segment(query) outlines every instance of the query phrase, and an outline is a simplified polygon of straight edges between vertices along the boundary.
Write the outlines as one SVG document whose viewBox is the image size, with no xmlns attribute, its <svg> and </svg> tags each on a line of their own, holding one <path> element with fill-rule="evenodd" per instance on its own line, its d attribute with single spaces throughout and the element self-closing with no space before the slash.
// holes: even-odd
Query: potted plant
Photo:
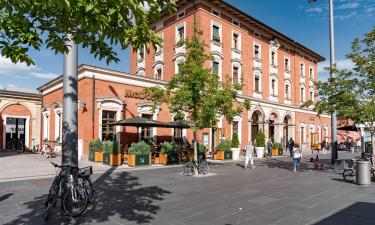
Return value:
<svg viewBox="0 0 375 225">
<path fill-rule="evenodd" d="M 238 133 L 233 133 L 232 142 L 231 150 L 232 152 L 232 159 L 235 160 L 239 160 L 240 152 L 239 144 L 239 140 Z"/>
<path fill-rule="evenodd" d="M 283 147 L 284 146 L 280 143 L 279 142 L 278 151 L 278 155 L 281 156 L 284 154 Z"/>
<path fill-rule="evenodd" d="M 169 143 L 171 142 L 163 142 L 161 146 L 161 150 L 159 156 L 159 163 L 164 165 L 169 164 L 177 163 L 178 161 L 177 146 L 175 142 Z"/>
<path fill-rule="evenodd" d="M 103 158 L 103 164 L 107 165 L 116 166 L 121 165 L 121 154 L 119 150 L 119 146 L 117 142 L 108 141 L 104 141 L 103 144 L 103 153 L 104 151 Z"/>
<path fill-rule="evenodd" d="M 198 143 L 198 158 L 206 159 L 206 153 L 207 149 L 205 145 L 202 143 Z"/>
<path fill-rule="evenodd" d="M 276 142 L 274 144 L 273 142 L 272 149 L 272 156 L 277 156 L 280 154 L 278 152 L 281 144 Z"/>
<path fill-rule="evenodd" d="M 96 153 L 97 152 L 100 150 L 102 150 L 102 144 L 100 140 L 98 139 L 96 140 L 91 140 L 89 143 L 89 161 L 95 161 Z"/>
<path fill-rule="evenodd" d="M 265 136 L 263 132 L 259 132 L 256 137 L 255 149 L 256 151 L 257 158 L 262 158 L 264 157 L 265 147 Z"/>
<path fill-rule="evenodd" d="M 151 161 L 151 156 L 150 151 L 151 153 L 151 148 L 148 144 L 143 141 L 137 143 L 133 143 L 129 149 L 128 154 L 128 165 L 131 166 L 149 165 Z"/>
<path fill-rule="evenodd" d="M 215 153 L 214 158 L 216 160 L 232 159 L 232 151 L 231 153 L 232 142 L 229 140 L 223 140 L 218 144 L 217 149 L 219 150 Z"/>
<path fill-rule="evenodd" d="M 101 140 L 99 139 L 95 139 L 97 140 L 93 140 L 91 146 L 92 144 L 92 148 L 94 152 L 94 161 L 97 162 L 102 162 L 103 160 L 103 144 Z M 89 147 L 90 149 L 90 146 Z"/>
</svg>

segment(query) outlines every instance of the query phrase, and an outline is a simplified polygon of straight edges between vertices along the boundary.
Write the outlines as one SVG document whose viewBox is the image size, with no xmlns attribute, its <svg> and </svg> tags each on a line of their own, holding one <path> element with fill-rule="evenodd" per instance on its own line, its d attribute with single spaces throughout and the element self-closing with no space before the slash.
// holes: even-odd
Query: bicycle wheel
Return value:
<svg viewBox="0 0 375 225">
<path fill-rule="evenodd" d="M 185 164 L 184 169 L 184 174 L 189 176 L 193 176 L 194 175 L 194 171 L 195 167 L 193 163 L 191 162 L 189 162 Z"/>
<path fill-rule="evenodd" d="M 83 186 L 86 192 L 88 198 L 88 202 L 91 203 L 93 203 L 94 199 L 94 191 L 92 187 L 92 183 L 90 178 L 86 178 L 88 179 L 83 179 Z"/>
<path fill-rule="evenodd" d="M 199 164 L 198 170 L 199 168 L 199 173 L 205 175 L 207 174 L 209 170 L 209 166 L 206 160 L 201 160 Z"/>
<path fill-rule="evenodd" d="M 49 193 L 46 200 L 44 204 L 45 204 L 45 208 L 47 211 L 56 204 L 59 190 L 59 185 L 60 181 L 59 178 L 56 177 L 53 182 L 50 188 Z"/>
<path fill-rule="evenodd" d="M 86 210 L 88 203 L 88 198 L 85 189 L 81 187 L 73 186 L 67 190 L 64 197 L 62 202 L 64 211 L 70 216 L 75 217 L 80 215 Z"/>
<path fill-rule="evenodd" d="M 348 169 L 344 169 L 343 173 L 343 177 L 345 181 L 349 182 L 354 183 L 356 179 L 356 172 L 355 170 L 351 168 L 346 168 Z"/>
</svg>

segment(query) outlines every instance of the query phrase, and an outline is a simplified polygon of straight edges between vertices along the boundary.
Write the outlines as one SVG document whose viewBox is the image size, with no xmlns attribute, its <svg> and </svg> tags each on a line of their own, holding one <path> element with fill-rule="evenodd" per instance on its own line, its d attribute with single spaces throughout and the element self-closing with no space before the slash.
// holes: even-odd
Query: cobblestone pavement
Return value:
<svg viewBox="0 0 375 225">
<path fill-rule="evenodd" d="M 58 204 L 48 222 L 44 221 L 43 203 L 52 180 L 48 178 L 7 182 L 0 182 L 0 224 L 134 224 L 146 224 L 177 225 L 192 224 L 197 225 L 212 224 L 225 225 L 244 224 L 301 225 L 305 224 L 326 225 L 338 224 L 343 225 L 369 225 L 375 224 L 375 190 L 374 186 L 363 187 L 344 182 L 339 169 L 330 168 L 324 171 L 310 170 L 311 164 L 303 161 L 302 170 L 296 173 L 291 172 L 291 163 L 290 158 L 281 158 L 256 161 L 256 170 L 244 170 L 241 163 L 236 162 L 226 163 L 211 163 L 210 171 L 214 176 L 202 177 L 186 177 L 181 175 L 182 167 L 178 167 L 152 170 L 124 171 L 117 171 L 113 168 L 108 170 L 104 173 L 94 175 L 96 194 L 96 199 L 94 205 L 90 207 L 86 213 L 79 218 L 73 219 L 63 215 Z"/>
</svg>

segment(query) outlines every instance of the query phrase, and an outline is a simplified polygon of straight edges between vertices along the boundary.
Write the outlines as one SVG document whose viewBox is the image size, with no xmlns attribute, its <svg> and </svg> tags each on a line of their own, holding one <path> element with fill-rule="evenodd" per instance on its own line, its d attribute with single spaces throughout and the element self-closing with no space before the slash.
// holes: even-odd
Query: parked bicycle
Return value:
<svg viewBox="0 0 375 225">
<path fill-rule="evenodd" d="M 51 186 L 49 192 L 48 196 L 44 204 L 45 204 L 46 215 L 45 219 L 47 220 L 49 216 L 50 210 L 56 205 L 59 198 L 60 198 L 63 210 L 68 215 L 74 217 L 81 215 L 86 209 L 89 203 L 93 203 L 94 196 L 94 192 L 91 180 L 92 168 L 91 166 L 82 168 L 66 166 L 61 166 L 51 162 L 54 167 L 59 169 Z M 71 174 L 68 178 L 67 188 L 64 193 L 63 182 L 64 176 L 65 176 L 63 168 L 67 168 L 71 170 L 72 174 L 78 171 L 78 179 L 75 179 Z"/>
<path fill-rule="evenodd" d="M 191 161 L 186 163 L 184 167 L 184 174 L 189 176 L 193 176 L 195 173 L 195 169 L 197 169 L 199 174 L 203 174 L 203 175 L 207 174 L 209 170 L 209 166 L 207 161 L 202 158 L 204 157 L 200 156 L 199 155 L 198 162 L 194 160 Z"/>
<path fill-rule="evenodd" d="M 56 156 L 56 154 L 52 145 L 50 141 L 44 141 L 44 148 L 41 153 L 42 153 L 42 155 L 46 158 L 55 158 Z"/>
<path fill-rule="evenodd" d="M 348 182 L 355 183 L 356 181 L 356 163 L 357 159 L 351 159 L 348 167 L 348 163 L 346 161 L 345 164 L 343 174 L 343 179 Z M 370 169 L 371 171 L 369 172 L 373 175 L 375 170 L 373 165 L 372 158 L 367 158 L 367 160 L 369 160 L 371 165 Z"/>
</svg>

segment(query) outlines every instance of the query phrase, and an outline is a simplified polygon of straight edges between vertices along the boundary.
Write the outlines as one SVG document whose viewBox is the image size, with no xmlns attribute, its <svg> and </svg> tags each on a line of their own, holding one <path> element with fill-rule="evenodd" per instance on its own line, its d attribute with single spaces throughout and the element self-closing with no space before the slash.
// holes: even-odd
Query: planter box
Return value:
<svg viewBox="0 0 375 225">
<path fill-rule="evenodd" d="M 151 159 L 151 154 L 147 155 L 129 155 L 128 158 L 128 165 L 133 167 L 138 166 L 146 165 L 150 165 Z"/>
<path fill-rule="evenodd" d="M 89 161 L 95 161 L 95 151 L 89 151 L 89 158 L 88 156 Z"/>
<path fill-rule="evenodd" d="M 159 156 L 159 164 L 161 164 L 166 165 L 168 161 L 168 156 L 169 155 L 165 154 L 160 153 Z"/>
<path fill-rule="evenodd" d="M 103 152 L 95 152 L 95 162 L 103 162 Z"/>
<path fill-rule="evenodd" d="M 232 152 L 232 159 L 235 160 L 239 160 L 240 156 L 240 153 L 241 149 L 239 148 L 231 148 Z"/>
<path fill-rule="evenodd" d="M 179 158 L 178 154 L 169 154 L 171 155 L 167 155 L 167 164 L 175 164 L 179 163 Z"/>
<path fill-rule="evenodd" d="M 279 155 L 278 150 L 279 149 L 272 149 L 272 156 L 278 156 Z"/>
<path fill-rule="evenodd" d="M 263 147 L 255 147 L 257 158 L 263 158 L 264 156 L 264 152 L 265 148 Z"/>
<path fill-rule="evenodd" d="M 224 151 L 217 151 L 214 155 L 214 160 L 224 160 Z"/>
<path fill-rule="evenodd" d="M 114 166 L 118 166 L 122 164 L 121 161 L 121 154 L 112 154 L 104 153 L 103 156 L 103 164 L 108 165 Z"/>
<path fill-rule="evenodd" d="M 232 152 L 230 151 L 228 152 L 224 152 L 224 160 L 231 160 L 232 158 Z"/>
<path fill-rule="evenodd" d="M 282 149 L 278 149 L 278 155 L 280 156 L 284 155 L 284 150 Z"/>
</svg>

